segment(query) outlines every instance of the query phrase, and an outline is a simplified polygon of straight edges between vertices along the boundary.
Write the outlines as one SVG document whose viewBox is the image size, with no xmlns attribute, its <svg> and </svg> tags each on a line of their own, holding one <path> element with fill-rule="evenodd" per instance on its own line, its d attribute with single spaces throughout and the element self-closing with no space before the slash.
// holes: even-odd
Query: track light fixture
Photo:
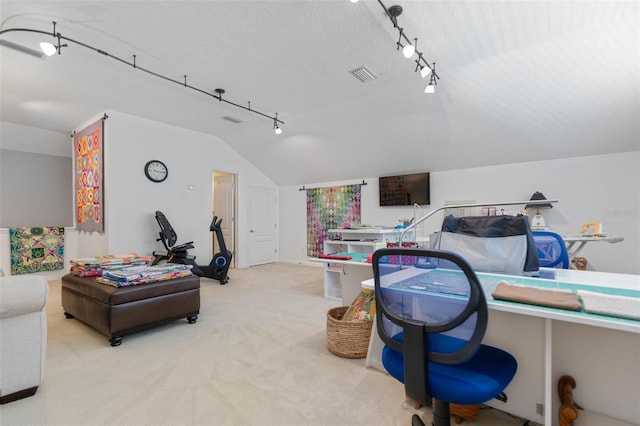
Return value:
<svg viewBox="0 0 640 426">
<path fill-rule="evenodd" d="M 415 44 L 410 44 L 410 43 L 404 46 L 403 50 L 403 54 L 405 58 L 409 59 L 415 54 L 417 42 L 417 38 L 415 38 Z"/>
<path fill-rule="evenodd" d="M 420 66 L 420 73 L 422 78 L 425 78 L 431 74 L 431 68 L 424 66 Z M 434 66 L 435 68 L 435 64 L 434 62 Z"/>
<path fill-rule="evenodd" d="M 425 59 L 423 58 L 423 54 L 417 50 L 417 38 L 414 38 L 413 44 L 411 41 L 406 35 L 403 28 L 399 27 L 397 18 L 402 14 L 403 8 L 399 5 L 394 5 L 388 8 L 383 4 L 381 0 L 377 1 L 384 10 L 395 28 L 398 30 L 399 34 L 398 42 L 396 44 L 398 50 L 402 48 L 403 56 L 408 59 L 410 59 L 417 54 L 417 57 L 414 61 L 416 65 L 415 72 L 420 71 L 422 78 L 426 78 L 427 76 L 431 75 L 429 84 L 425 90 L 425 93 L 434 93 L 436 84 L 439 77 L 435 70 L 435 61 L 431 64 Z"/>
<path fill-rule="evenodd" d="M 53 37 L 57 38 L 57 46 L 49 42 L 42 42 L 39 44 L 41 49 L 46 56 L 50 57 L 57 53 L 61 55 L 61 48 L 69 46 L 66 44 L 61 44 L 62 36 L 58 33 L 56 33 L 56 26 L 57 22 L 53 21 L 53 30 L 51 34 Z"/>
<path fill-rule="evenodd" d="M 435 74 L 435 63 L 433 63 L 433 66 L 430 81 L 428 85 L 427 85 L 425 89 L 425 93 L 434 93 L 435 91 L 435 87 L 437 84 L 437 74 Z"/>
<path fill-rule="evenodd" d="M 52 43 L 46 42 L 40 42 L 40 47 L 43 52 L 46 56 L 50 56 L 54 55 L 57 51 L 57 48 Z"/>
<path fill-rule="evenodd" d="M 274 131 L 276 135 L 278 135 L 282 133 L 282 130 L 278 125 L 277 112 L 274 119 Z"/>
<path fill-rule="evenodd" d="M 40 47 L 47 56 L 51 56 L 56 53 L 60 55 L 63 47 L 68 47 L 68 44 L 62 44 L 63 40 L 83 47 L 96 52 L 151 75 L 182 86 L 212 97 L 220 101 L 264 117 L 273 120 L 276 133 L 279 134 L 283 131 L 279 128 L 279 124 L 285 124 L 282 120 L 278 119 L 277 115 L 271 116 L 251 108 L 250 102 L 245 106 L 232 102 L 222 97 L 225 92 L 223 89 L 215 89 L 213 93 L 207 91 L 188 84 L 186 74 L 182 81 L 171 78 L 141 67 L 136 64 L 136 55 L 133 55 L 133 61 L 131 62 L 111 54 L 105 51 L 79 41 L 64 36 L 60 33 L 56 31 L 56 22 L 53 22 L 53 31 L 51 32 L 27 28 L 12 28 L 0 30 L 0 36 L 6 33 L 13 32 L 27 32 L 48 35 L 54 37 L 57 41 L 57 46 L 51 43 L 45 42 L 40 43 Z"/>
<path fill-rule="evenodd" d="M 428 93 L 430 94 L 435 93 L 435 86 L 430 82 L 426 87 L 424 91 L 424 93 Z"/>
</svg>

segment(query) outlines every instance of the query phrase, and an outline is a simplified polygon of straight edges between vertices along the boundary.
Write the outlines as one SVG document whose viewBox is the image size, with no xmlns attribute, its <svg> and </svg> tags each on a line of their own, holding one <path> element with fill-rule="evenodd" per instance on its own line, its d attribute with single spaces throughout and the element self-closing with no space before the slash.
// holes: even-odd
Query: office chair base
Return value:
<svg viewBox="0 0 640 426">
<path fill-rule="evenodd" d="M 412 417 L 412 426 L 425 426 L 424 422 L 421 419 L 417 414 L 414 414 Z"/>
<path fill-rule="evenodd" d="M 448 402 L 440 401 L 434 399 L 432 407 L 432 421 L 431 426 L 450 426 L 450 406 Z M 426 426 L 417 413 L 412 416 L 412 426 Z M 416 408 L 420 408 L 420 404 L 417 404 Z"/>
<path fill-rule="evenodd" d="M 434 398 L 432 408 L 433 413 L 432 422 L 432 426 L 450 426 L 450 406 L 448 402 L 435 399 Z"/>
</svg>

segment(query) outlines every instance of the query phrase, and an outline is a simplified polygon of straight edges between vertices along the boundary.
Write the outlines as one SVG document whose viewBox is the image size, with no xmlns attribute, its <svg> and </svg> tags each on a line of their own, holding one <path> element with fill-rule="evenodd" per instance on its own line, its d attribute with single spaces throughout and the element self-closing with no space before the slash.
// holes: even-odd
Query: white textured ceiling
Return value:
<svg viewBox="0 0 640 426">
<path fill-rule="evenodd" d="M 105 110 L 115 110 L 219 136 L 281 186 L 423 171 L 432 171 L 627 151 L 640 150 L 640 9 L 638 1 L 384 1 L 386 7 L 399 3 L 405 10 L 398 20 L 410 38 L 418 37 L 418 47 L 429 61 L 435 61 L 440 78 L 435 95 L 423 94 L 426 83 L 395 47 L 398 36 L 377 1 L 204 1 L 0 1 L 1 29 L 26 28 L 50 31 L 55 20 L 60 34 L 103 50 L 144 67 L 180 81 L 186 75 L 190 85 L 209 91 L 224 87 L 226 99 L 283 119 L 283 135 L 274 135 L 271 121 L 169 82 L 148 75 L 76 44 L 43 61 L 0 46 L 0 120 L 68 133 Z M 41 35 L 11 32 L 0 37 L 36 49 Z M 379 77 L 364 85 L 347 72 L 363 64 Z M 226 115 L 243 121 L 238 125 L 222 119 Z"/>
</svg>

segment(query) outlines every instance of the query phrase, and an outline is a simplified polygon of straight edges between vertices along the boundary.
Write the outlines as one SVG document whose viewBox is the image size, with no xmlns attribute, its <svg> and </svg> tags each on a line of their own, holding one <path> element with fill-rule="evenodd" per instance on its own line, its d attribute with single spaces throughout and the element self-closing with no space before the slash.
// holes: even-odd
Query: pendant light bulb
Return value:
<svg viewBox="0 0 640 426">
<path fill-rule="evenodd" d="M 414 55 L 415 51 L 415 46 L 412 44 L 408 44 L 404 46 L 402 50 L 403 54 L 404 57 L 408 59 L 410 58 Z"/>
<path fill-rule="evenodd" d="M 40 47 L 43 52 L 46 56 L 51 56 L 55 54 L 57 50 L 57 48 L 52 44 L 48 42 L 40 42 Z"/>
<path fill-rule="evenodd" d="M 277 119 L 278 114 L 276 112 L 274 119 L 273 128 L 276 135 L 280 135 L 282 133 L 282 129 L 278 126 L 278 117 Z"/>
<path fill-rule="evenodd" d="M 430 94 L 435 93 L 435 86 L 437 83 L 437 76 L 435 73 L 435 61 L 430 69 L 431 73 L 429 74 L 431 75 L 429 84 L 427 85 L 425 89 L 425 93 L 429 93 Z"/>
<path fill-rule="evenodd" d="M 423 66 L 420 72 L 422 78 L 425 78 L 431 74 L 431 69 L 427 66 Z"/>
</svg>

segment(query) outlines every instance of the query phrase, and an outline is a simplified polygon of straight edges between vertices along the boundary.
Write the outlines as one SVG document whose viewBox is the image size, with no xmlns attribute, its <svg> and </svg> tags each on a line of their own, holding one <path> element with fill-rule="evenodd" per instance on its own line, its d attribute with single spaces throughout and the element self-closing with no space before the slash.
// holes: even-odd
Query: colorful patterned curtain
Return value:
<svg viewBox="0 0 640 426">
<path fill-rule="evenodd" d="M 76 227 L 78 231 L 92 232 L 104 232 L 103 203 L 104 192 L 103 187 L 103 119 L 101 119 L 74 135 L 75 165 L 75 187 Z"/>
<path fill-rule="evenodd" d="M 327 237 L 327 229 L 335 229 L 349 226 L 354 223 L 360 223 L 361 207 L 361 184 L 333 187 L 306 189 L 307 203 L 307 256 L 314 257 L 323 252 L 323 242 Z"/>
</svg>

